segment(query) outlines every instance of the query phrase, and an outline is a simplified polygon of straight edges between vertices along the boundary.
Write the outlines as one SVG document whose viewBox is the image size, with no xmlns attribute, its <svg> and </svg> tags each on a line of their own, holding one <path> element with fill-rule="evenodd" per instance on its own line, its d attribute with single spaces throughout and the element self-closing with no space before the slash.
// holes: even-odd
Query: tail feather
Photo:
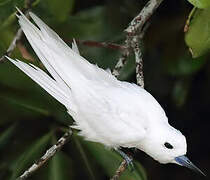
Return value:
<svg viewBox="0 0 210 180">
<path fill-rule="evenodd" d="M 39 68 L 31 64 L 30 65 L 25 63 L 18 60 L 16 60 L 16 61 L 8 57 L 7 57 L 10 61 L 20 69 L 26 74 L 33 80 L 37 83 L 51 95 L 61 103 L 68 108 L 73 109 L 69 104 L 70 101 L 71 103 L 71 99 L 70 94 L 66 94 L 59 86 L 58 83 L 43 71 Z"/>
<path fill-rule="evenodd" d="M 40 69 L 32 65 L 29 65 L 17 60 L 17 62 L 9 58 L 11 62 L 21 69 L 24 72 L 28 75 L 48 92 L 60 102 L 72 111 L 74 109 L 71 97 L 72 91 L 76 91 L 80 88 L 85 88 L 85 82 L 89 80 L 96 81 L 102 81 L 107 84 L 111 83 L 117 84 L 116 78 L 109 73 L 95 65 L 91 64 L 85 59 L 79 55 L 79 51 L 75 41 L 74 41 L 72 45 L 72 49 L 51 29 L 40 19 L 34 14 L 30 12 L 29 14 L 34 21 L 36 25 L 30 22 L 20 10 L 18 10 L 21 15 L 17 15 L 21 27 L 29 42 L 39 58 L 50 74 L 52 75 L 53 79 Z M 72 103 L 69 105 L 70 101 Z"/>
<path fill-rule="evenodd" d="M 20 14 L 22 15 L 18 16 L 21 27 L 29 42 L 39 58 L 44 65 L 48 71 L 53 77 L 63 88 L 66 92 L 70 93 L 70 88 L 75 77 L 74 76 L 78 77 L 79 75 L 75 68 L 72 68 L 72 61 L 68 60 L 65 51 L 66 50 L 60 47 L 64 45 L 62 45 L 61 40 L 58 39 L 55 33 L 53 35 L 51 31 L 48 31 L 48 35 L 47 36 L 47 31 L 46 27 L 44 32 L 43 27 L 39 29 L 26 18 L 24 14 Z M 39 23 L 40 27 L 43 22 L 41 24 L 41 19 Z M 36 20 L 37 22 L 37 19 L 33 19 Z"/>
<path fill-rule="evenodd" d="M 30 11 L 30 15 L 38 27 L 38 28 L 29 21 L 24 15 L 18 16 L 20 24 L 30 43 L 36 52 L 38 56 L 41 54 L 44 56 L 47 62 L 45 62 L 41 59 L 40 59 L 48 70 L 48 66 L 52 66 L 55 70 L 68 85 L 72 86 L 73 82 L 75 81 L 75 77 L 77 77 L 76 82 L 79 80 L 83 80 L 87 79 L 100 81 L 107 80 L 105 82 L 116 83 L 116 78 L 109 73 L 102 69 L 94 65 L 89 63 L 86 59 L 79 55 L 79 51 L 74 41 L 72 48 L 72 50 L 68 45 L 50 28 L 39 18 L 34 14 Z M 36 35 L 34 35 L 34 30 L 35 32 Z"/>
</svg>

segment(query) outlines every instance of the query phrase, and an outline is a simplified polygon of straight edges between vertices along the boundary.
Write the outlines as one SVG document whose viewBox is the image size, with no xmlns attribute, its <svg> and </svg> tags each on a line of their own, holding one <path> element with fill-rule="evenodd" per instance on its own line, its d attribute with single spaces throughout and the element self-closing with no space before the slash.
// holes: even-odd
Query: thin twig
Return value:
<svg viewBox="0 0 210 180">
<path fill-rule="evenodd" d="M 143 65 L 142 52 L 140 46 L 139 47 L 139 42 L 144 36 L 146 30 L 149 25 L 150 24 L 145 24 L 151 16 L 159 6 L 163 0 L 150 0 L 141 11 L 131 22 L 127 29 L 125 31 L 127 35 L 126 38 L 125 43 L 125 47 L 127 47 L 127 51 L 125 48 L 124 51 L 126 51 L 126 58 L 124 58 L 122 63 L 122 56 L 119 60 L 113 71 L 118 76 L 121 68 L 126 62 L 126 60 L 130 53 L 130 50 L 133 49 L 135 55 L 136 63 L 136 72 L 137 84 L 144 88 L 144 84 Z M 123 160 L 121 164 L 117 170 L 116 169 L 115 175 L 109 180 L 118 180 L 123 172 L 127 169 L 127 164 L 125 160 Z"/>
<path fill-rule="evenodd" d="M 127 58 L 130 54 L 132 49 L 133 49 L 135 55 L 136 61 L 136 66 L 139 66 L 136 68 L 137 84 L 144 88 L 144 79 L 142 70 L 143 70 L 142 52 L 139 46 L 139 42 L 143 37 L 147 28 L 144 28 L 145 24 L 147 25 L 148 20 L 154 12 L 159 6 L 163 0 L 150 0 L 141 11 L 131 22 L 127 29 L 125 29 L 126 34 L 127 34 L 124 47 L 128 47 L 123 50 L 126 52 L 123 52 L 121 57 L 119 58 L 118 62 L 113 70 L 114 74 L 118 76 L 122 67 L 127 63 Z M 123 62 L 122 64 L 122 60 L 123 58 Z M 123 55 L 126 54 L 126 56 Z"/>
<path fill-rule="evenodd" d="M 131 50 L 131 48 L 129 44 L 128 39 L 126 39 L 124 45 L 124 49 L 122 51 L 121 56 L 115 66 L 112 71 L 112 74 L 117 77 L 120 75 L 120 71 L 124 66 L 127 62 L 127 59 L 130 54 Z"/>
<path fill-rule="evenodd" d="M 130 49 L 127 43 L 123 46 L 126 47 L 122 50 L 122 54 L 117 63 L 112 71 L 112 74 L 117 77 L 119 76 L 121 68 L 126 64 L 126 61 L 130 53 Z"/>
<path fill-rule="evenodd" d="M 144 28 L 145 24 L 163 0 L 150 0 L 145 6 L 142 10 L 131 22 L 129 26 L 125 31 L 127 34 L 127 38 L 130 42 L 130 43 L 135 55 L 136 67 L 136 76 L 137 84 L 143 88 L 144 88 L 144 82 L 143 67 L 143 63 L 142 52 L 140 47 L 139 44 L 143 37 L 145 33 L 145 29 L 147 29 L 148 28 Z"/>
<path fill-rule="evenodd" d="M 16 47 L 18 41 L 21 39 L 23 32 L 21 28 L 19 28 L 15 36 L 7 50 L 5 54 L 0 58 L 0 62 L 4 62 L 2 61 L 6 60 L 5 56 L 11 56 L 12 53 Z"/>
<path fill-rule="evenodd" d="M 126 160 L 123 160 L 117 170 L 116 169 L 115 175 L 109 180 L 118 180 L 123 172 L 125 171 L 127 167 L 127 163 Z"/>
<path fill-rule="evenodd" d="M 17 32 L 9 46 L 6 52 L 0 59 L 0 63 L 4 62 L 6 60 L 5 56 L 11 56 L 12 53 L 16 47 L 18 42 L 19 41 L 21 40 L 23 32 L 21 28 L 20 27 L 17 31 Z M 31 4 L 35 1 L 33 0 L 26 0 L 25 3 L 25 13 L 24 13 L 27 18 L 29 18 L 29 13 L 31 6 Z"/>
<path fill-rule="evenodd" d="M 80 44 L 91 47 L 106 48 L 116 50 L 124 50 L 125 47 L 121 45 L 115 43 L 105 42 L 101 42 L 86 40 L 80 40 L 76 39 L 76 43 L 79 44 Z M 66 40 L 66 42 L 71 42 L 74 40 L 72 39 L 70 40 Z"/>
<path fill-rule="evenodd" d="M 197 7 L 193 7 L 193 8 L 188 16 L 188 17 L 185 24 L 184 29 L 184 33 L 188 32 L 190 24 L 191 21 L 197 9 Z"/>
<path fill-rule="evenodd" d="M 57 142 L 57 143 L 47 150 L 45 154 L 36 162 L 29 168 L 19 177 L 15 180 L 23 180 L 27 178 L 31 175 L 41 167 L 51 158 L 55 155 L 56 152 L 60 150 L 63 146 L 70 138 L 72 134 L 72 132 L 70 128 L 69 127 L 69 131 L 64 134 Z"/>
<path fill-rule="evenodd" d="M 135 35 L 140 31 L 142 30 L 144 25 L 152 15 L 154 12 L 159 6 L 163 0 L 150 0 L 144 7 L 138 15 L 133 19 L 128 27 L 125 31 L 126 32 L 129 34 Z"/>
<path fill-rule="evenodd" d="M 139 42 L 140 41 L 140 37 L 137 35 L 135 36 L 133 36 L 131 41 L 131 45 L 133 49 L 135 55 L 136 71 L 136 81 L 137 83 L 140 87 L 144 88 L 144 81 L 143 66 L 143 62 L 142 53 Z"/>
<path fill-rule="evenodd" d="M 128 38 L 131 38 L 130 41 L 131 46 L 134 52 L 135 57 L 136 69 L 136 79 L 137 85 L 138 85 L 143 88 L 144 88 L 144 80 L 143 67 L 143 63 L 142 48 L 139 46 L 143 44 L 142 41 L 142 40 L 144 36 L 146 31 L 150 24 L 148 21 L 141 31 L 137 34 L 133 36 L 128 36 Z"/>
<path fill-rule="evenodd" d="M 142 48 L 139 46 L 143 44 L 142 41 L 143 38 L 146 31 L 150 24 L 148 21 L 146 24 L 138 35 L 133 36 L 131 41 L 131 45 L 133 49 L 135 55 L 136 71 L 136 81 L 139 86 L 143 88 L 144 88 L 144 78 L 143 67 L 143 63 Z"/>
<path fill-rule="evenodd" d="M 79 41 L 79 43 L 80 43 L 87 46 L 97 47 L 110 48 L 108 49 L 120 50 L 124 49 L 124 47 L 118 44 L 112 43 L 103 42 L 89 41 Z"/>
</svg>

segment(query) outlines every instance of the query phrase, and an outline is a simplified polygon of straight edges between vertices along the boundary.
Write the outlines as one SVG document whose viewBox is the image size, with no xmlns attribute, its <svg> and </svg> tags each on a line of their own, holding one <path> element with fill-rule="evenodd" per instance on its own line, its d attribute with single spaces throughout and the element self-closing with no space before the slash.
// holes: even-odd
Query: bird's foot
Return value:
<svg viewBox="0 0 210 180">
<path fill-rule="evenodd" d="M 130 170 L 128 171 L 132 171 L 130 172 L 134 171 L 134 168 L 133 159 L 127 155 L 126 154 L 127 157 L 126 158 L 124 157 L 125 162 L 126 161 L 128 169 Z"/>
<path fill-rule="evenodd" d="M 119 153 L 123 158 L 126 162 L 127 164 L 128 169 L 131 171 L 135 170 L 134 169 L 133 158 L 127 155 L 126 153 L 119 149 L 115 149 L 115 151 Z"/>
</svg>

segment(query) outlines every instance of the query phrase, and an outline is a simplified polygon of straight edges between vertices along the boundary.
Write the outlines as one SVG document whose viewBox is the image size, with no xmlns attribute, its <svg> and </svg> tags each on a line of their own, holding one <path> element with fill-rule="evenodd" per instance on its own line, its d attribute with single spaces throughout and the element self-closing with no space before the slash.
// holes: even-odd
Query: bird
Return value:
<svg viewBox="0 0 210 180">
<path fill-rule="evenodd" d="M 173 163 L 184 166 L 204 175 L 206 175 L 188 159 L 186 155 L 187 151 L 187 145 L 185 136 L 181 132 L 170 125 L 165 112 L 161 106 L 151 94 L 143 88 L 133 83 L 118 80 L 115 76 L 112 75 L 110 70 L 105 70 L 91 63 L 81 56 L 77 45 L 74 39 L 71 48 L 48 26 L 38 17 L 30 11 L 29 14 L 34 23 L 33 23 L 18 9 L 17 17 L 21 28 L 30 44 L 38 57 L 48 72 L 48 73 L 33 64 L 23 62 L 17 59 L 13 59 L 7 56 L 7 59 L 21 70 L 64 106 L 69 115 L 73 117 L 75 123 L 70 127 L 79 130 L 79 135 L 83 136 L 85 140 L 101 143 L 107 147 L 115 149 L 127 160 L 126 155 L 119 148 L 136 148 L 144 152 L 160 163 L 164 164 Z"/>
</svg>

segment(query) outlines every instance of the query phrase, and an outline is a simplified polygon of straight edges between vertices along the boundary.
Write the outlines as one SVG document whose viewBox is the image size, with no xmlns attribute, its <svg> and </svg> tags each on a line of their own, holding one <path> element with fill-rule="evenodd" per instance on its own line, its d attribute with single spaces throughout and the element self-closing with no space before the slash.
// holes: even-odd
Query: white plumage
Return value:
<svg viewBox="0 0 210 180">
<path fill-rule="evenodd" d="M 30 13 L 31 18 L 33 19 L 37 26 L 33 24 L 20 12 L 21 15 L 18 15 L 19 23 L 29 42 L 39 58 L 53 78 L 37 67 L 31 64 L 27 64 L 18 60 L 13 60 L 7 56 L 7 58 L 43 88 L 50 94 L 67 108 L 68 112 L 74 119 L 76 123 L 72 127 L 80 130 L 80 134 L 88 140 L 102 143 L 107 146 L 114 148 L 123 147 L 135 147 L 142 150 L 157 160 L 162 163 L 177 163 L 175 158 L 186 154 L 186 142 L 185 138 L 180 132 L 169 125 L 164 111 L 152 95 L 137 85 L 117 80 L 111 73 L 100 68 L 95 65 L 91 64 L 79 54 L 78 48 L 75 42 L 72 45 L 72 49 L 66 45 L 64 41 L 52 30 L 34 14 Z M 166 143 L 170 144 L 173 148 L 166 148 Z"/>
</svg>

